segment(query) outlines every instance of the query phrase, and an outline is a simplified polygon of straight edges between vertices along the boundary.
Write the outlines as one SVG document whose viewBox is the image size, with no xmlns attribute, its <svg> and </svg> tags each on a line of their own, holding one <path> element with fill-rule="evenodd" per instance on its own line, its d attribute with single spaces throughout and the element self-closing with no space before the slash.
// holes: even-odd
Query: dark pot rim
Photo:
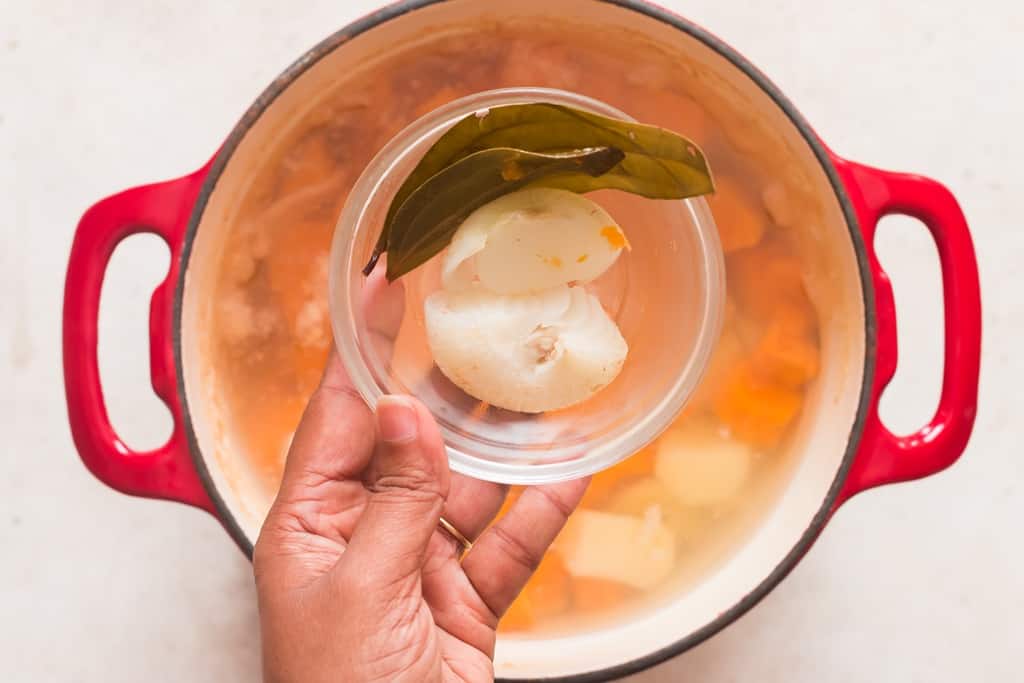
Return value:
<svg viewBox="0 0 1024 683">
<path fill-rule="evenodd" d="M 794 106 L 769 79 L 735 50 L 707 31 L 674 13 L 641 0 L 591 0 L 628 9 L 662 22 L 699 41 L 725 59 L 755 82 L 789 118 L 811 149 L 830 183 L 844 215 L 857 258 L 865 310 L 865 362 L 858 407 L 843 460 L 824 500 L 797 542 L 776 566 L 771 573 L 734 605 L 701 628 L 654 652 L 615 666 L 580 674 L 530 679 L 496 679 L 512 682 L 528 680 L 538 683 L 598 683 L 637 673 L 670 659 L 703 642 L 742 616 L 777 586 L 803 557 L 825 526 L 858 450 L 870 401 L 871 380 L 874 376 L 877 326 L 871 273 L 857 215 L 827 149 Z M 277 77 L 252 104 L 233 129 L 214 159 L 194 206 L 184 238 L 174 299 L 173 340 L 178 390 L 181 399 L 183 420 L 192 460 L 224 526 L 241 550 L 251 559 L 254 547 L 217 488 L 200 450 L 191 418 L 185 389 L 181 332 L 185 279 L 196 233 L 204 211 L 222 173 L 238 145 L 267 108 L 299 77 L 320 60 L 348 41 L 380 25 L 425 7 L 450 0 L 404 0 L 374 12 L 344 27 L 309 50 Z"/>
</svg>

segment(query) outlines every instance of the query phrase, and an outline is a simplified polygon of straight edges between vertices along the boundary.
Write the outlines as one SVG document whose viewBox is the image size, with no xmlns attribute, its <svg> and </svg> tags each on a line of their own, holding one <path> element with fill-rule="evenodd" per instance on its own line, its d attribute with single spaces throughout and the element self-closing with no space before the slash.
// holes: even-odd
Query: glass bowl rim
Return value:
<svg viewBox="0 0 1024 683">
<path fill-rule="evenodd" d="M 604 438 L 580 457 L 578 446 L 547 449 L 551 462 L 509 462 L 504 448 L 471 439 L 446 427 L 442 419 L 438 421 L 452 471 L 478 479 L 508 484 L 531 485 L 581 478 L 615 465 L 650 443 L 674 421 L 699 383 L 708 364 L 722 324 L 725 293 L 724 258 L 711 212 L 703 196 L 680 200 L 696 229 L 697 244 L 705 271 L 703 296 L 699 305 L 701 320 L 692 354 L 664 396 L 648 409 L 644 417 Z M 537 87 L 517 87 L 483 91 L 459 98 L 425 114 L 396 134 L 371 160 L 352 187 L 334 231 L 330 252 L 328 297 L 332 331 L 336 347 L 353 386 L 372 410 L 385 392 L 374 377 L 361 351 L 357 278 L 362 278 L 361 265 L 353 263 L 353 249 L 369 206 L 392 171 L 426 139 L 435 139 L 462 117 L 496 106 L 543 101 L 568 105 L 607 116 L 633 121 L 633 117 L 599 100 L 563 90 Z"/>
</svg>

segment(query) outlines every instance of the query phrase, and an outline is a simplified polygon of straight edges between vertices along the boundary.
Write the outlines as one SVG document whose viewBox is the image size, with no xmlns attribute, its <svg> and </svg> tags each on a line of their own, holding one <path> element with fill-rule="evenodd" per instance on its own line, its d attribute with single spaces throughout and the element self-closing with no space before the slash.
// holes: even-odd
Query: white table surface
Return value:
<svg viewBox="0 0 1024 683">
<path fill-rule="evenodd" d="M 71 442 L 63 402 L 59 326 L 64 268 L 76 220 L 92 201 L 135 184 L 178 176 L 205 161 L 248 104 L 281 69 L 304 50 L 376 2 L 345 0 L 215 2 L 86 0 L 0 1 L 0 420 L 0 681 L 257 681 L 258 645 L 250 566 L 211 517 L 183 506 L 129 498 L 105 489 L 80 465 Z M 794 573 L 748 616 L 703 646 L 634 680 L 719 682 L 1018 681 L 1024 607 L 1024 422 L 1016 412 L 1022 369 L 1024 227 L 1021 222 L 1024 85 L 1020 71 L 1024 5 L 1017 2 L 982 2 L 861 0 L 855 3 L 664 1 L 731 42 L 773 78 L 838 153 L 879 166 L 928 174 L 947 182 L 962 202 L 976 238 L 985 301 L 985 344 L 980 409 L 974 438 L 959 465 L 929 480 L 867 493 L 844 508 Z M 146 315 L 149 293 L 167 267 L 166 249 L 153 237 L 130 240 L 115 256 L 104 299 L 102 366 L 113 418 L 133 446 L 156 445 L 169 431 L 169 418 L 147 388 Z M 926 232 L 908 220 L 892 219 L 881 240 L 883 258 L 893 270 L 901 324 L 902 366 L 884 408 L 891 425 L 909 430 L 926 420 L 937 394 L 941 353 L 938 269 Z"/>
</svg>

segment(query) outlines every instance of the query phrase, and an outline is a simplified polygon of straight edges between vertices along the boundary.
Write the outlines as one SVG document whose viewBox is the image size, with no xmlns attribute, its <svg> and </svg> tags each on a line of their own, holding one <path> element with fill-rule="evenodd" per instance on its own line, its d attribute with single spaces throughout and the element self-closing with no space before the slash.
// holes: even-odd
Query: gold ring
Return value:
<svg viewBox="0 0 1024 683">
<path fill-rule="evenodd" d="M 443 516 L 439 518 L 439 526 L 453 538 L 461 547 L 461 554 L 468 552 L 472 549 L 473 543 L 464 535 L 459 531 L 447 520 Z"/>
</svg>

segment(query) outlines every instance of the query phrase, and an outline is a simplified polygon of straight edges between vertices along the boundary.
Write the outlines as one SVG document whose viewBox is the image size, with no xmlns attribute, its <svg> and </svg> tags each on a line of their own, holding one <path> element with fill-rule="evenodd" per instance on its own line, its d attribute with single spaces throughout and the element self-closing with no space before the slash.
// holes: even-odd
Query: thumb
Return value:
<svg viewBox="0 0 1024 683">
<path fill-rule="evenodd" d="M 376 414 L 377 442 L 364 482 L 372 494 L 351 537 L 344 556 L 348 562 L 359 566 L 357 571 L 371 575 L 382 585 L 394 584 L 417 573 L 422 567 L 428 542 L 437 526 L 449 490 L 450 476 L 445 450 L 437 425 L 428 411 L 420 402 L 406 396 L 385 396 L 378 402 Z"/>
</svg>

